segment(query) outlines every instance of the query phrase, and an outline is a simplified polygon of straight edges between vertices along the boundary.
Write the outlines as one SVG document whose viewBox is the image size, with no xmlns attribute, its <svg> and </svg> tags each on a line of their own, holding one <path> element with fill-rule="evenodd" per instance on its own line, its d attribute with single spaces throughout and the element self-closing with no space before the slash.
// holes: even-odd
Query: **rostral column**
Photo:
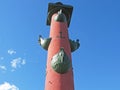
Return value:
<svg viewBox="0 0 120 90">
<path fill-rule="evenodd" d="M 47 63 L 46 68 L 46 77 L 45 86 L 45 90 L 74 90 L 74 83 L 73 74 L 72 63 L 71 52 L 73 52 L 77 49 L 79 48 L 80 44 L 78 38 L 76 41 L 69 39 L 68 32 L 68 28 L 70 23 L 73 7 L 69 5 L 65 5 L 60 2 L 56 2 L 58 3 L 49 3 L 48 6 L 48 10 L 47 25 L 50 25 L 50 34 L 49 38 L 42 38 L 42 36 L 39 37 L 39 43 L 44 49 L 48 51 Z"/>
</svg>

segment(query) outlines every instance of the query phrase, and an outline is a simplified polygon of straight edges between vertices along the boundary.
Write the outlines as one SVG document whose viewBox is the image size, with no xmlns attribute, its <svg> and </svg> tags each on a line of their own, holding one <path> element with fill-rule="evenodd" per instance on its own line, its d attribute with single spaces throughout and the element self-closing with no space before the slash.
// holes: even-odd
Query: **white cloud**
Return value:
<svg viewBox="0 0 120 90">
<path fill-rule="evenodd" d="M 0 90 L 19 90 L 19 88 L 14 85 L 7 82 L 2 83 L 4 84 L 0 84 Z"/>
<path fill-rule="evenodd" d="M 19 58 L 15 58 L 17 59 L 13 59 L 11 62 L 11 67 L 15 69 L 18 67 L 21 67 L 21 65 L 25 65 L 26 63 L 25 59 Z"/>
<path fill-rule="evenodd" d="M 26 61 L 24 60 L 22 60 L 21 64 L 24 65 L 26 64 Z"/>
<path fill-rule="evenodd" d="M 0 69 L 3 70 L 7 70 L 7 68 L 5 66 L 1 65 L 0 64 Z"/>
<path fill-rule="evenodd" d="M 0 57 L 0 60 L 3 60 L 4 58 L 5 57 Z"/>
<path fill-rule="evenodd" d="M 8 52 L 8 54 L 13 55 L 11 54 L 16 54 L 16 51 L 12 49 L 9 49 Z"/>
</svg>

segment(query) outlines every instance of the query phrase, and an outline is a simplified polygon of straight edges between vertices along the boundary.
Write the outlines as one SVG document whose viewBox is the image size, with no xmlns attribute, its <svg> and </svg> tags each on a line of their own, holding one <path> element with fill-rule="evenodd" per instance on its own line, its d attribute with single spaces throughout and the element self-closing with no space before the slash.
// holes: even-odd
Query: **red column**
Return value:
<svg viewBox="0 0 120 90">
<path fill-rule="evenodd" d="M 52 57 L 59 52 L 61 47 L 65 48 L 64 49 L 64 50 L 70 59 L 71 61 L 71 52 L 70 45 L 69 41 L 68 32 L 67 22 L 59 22 L 54 20 L 54 18 L 56 15 L 55 13 L 52 17 L 50 30 L 50 38 L 52 38 L 52 39 L 48 48 L 48 56 L 47 60 L 46 75 L 45 90 L 74 90 L 73 72 L 71 67 L 70 70 L 67 72 L 63 74 L 58 73 L 52 69 L 51 64 Z"/>
</svg>

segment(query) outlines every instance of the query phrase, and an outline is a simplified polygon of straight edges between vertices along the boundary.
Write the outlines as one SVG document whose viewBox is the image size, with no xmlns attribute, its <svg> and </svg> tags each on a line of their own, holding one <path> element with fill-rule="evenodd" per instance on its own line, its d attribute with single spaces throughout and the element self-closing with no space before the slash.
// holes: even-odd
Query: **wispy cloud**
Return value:
<svg viewBox="0 0 120 90">
<path fill-rule="evenodd" d="M 0 60 L 3 60 L 4 58 L 5 57 L 0 57 Z"/>
<path fill-rule="evenodd" d="M 8 52 L 8 54 L 12 55 L 17 53 L 16 52 L 16 51 L 12 49 L 9 49 Z"/>
<path fill-rule="evenodd" d="M 18 90 L 20 89 L 16 86 L 7 82 L 2 83 L 4 84 L 0 84 L 0 90 Z"/>
<path fill-rule="evenodd" d="M 16 67 L 21 67 L 21 66 L 26 64 L 26 63 L 25 59 L 23 59 L 19 57 L 20 58 L 16 58 L 11 61 L 11 67 L 14 69 L 18 68 Z"/>
<path fill-rule="evenodd" d="M 26 64 L 26 60 L 23 57 L 16 57 L 13 54 L 16 54 L 16 51 L 12 49 L 9 49 L 7 52 L 9 55 L 12 55 L 11 57 L 13 57 L 13 59 L 12 60 L 10 60 L 9 64 L 4 63 L 4 65 L 2 65 L 0 64 L 0 71 L 5 72 L 9 70 L 12 71 L 12 72 L 18 69 L 18 68 L 21 68 L 21 67 Z M 0 56 L 0 62 L 2 62 L 2 60 L 4 60 L 4 62 L 6 62 L 6 60 L 4 60 L 4 56 Z M 14 56 L 14 57 L 13 56 Z M 10 68 L 9 68 L 10 67 Z"/>
<path fill-rule="evenodd" d="M 7 70 L 6 66 L 2 65 L 0 65 L 0 69 L 3 70 Z"/>
</svg>

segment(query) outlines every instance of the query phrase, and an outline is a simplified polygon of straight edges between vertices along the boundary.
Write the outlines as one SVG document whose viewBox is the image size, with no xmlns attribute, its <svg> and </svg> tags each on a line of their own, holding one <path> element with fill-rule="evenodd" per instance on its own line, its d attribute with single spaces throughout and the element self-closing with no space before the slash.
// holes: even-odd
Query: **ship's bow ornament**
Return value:
<svg viewBox="0 0 120 90">
<path fill-rule="evenodd" d="M 51 61 L 51 65 L 54 71 L 56 71 L 58 73 L 63 74 L 67 72 L 68 72 L 71 67 L 71 61 L 67 54 L 65 53 L 64 48 L 61 48 L 59 52 L 53 56 L 52 60 Z"/>
<path fill-rule="evenodd" d="M 45 48 L 43 49 L 48 50 L 49 45 L 51 41 L 51 38 L 42 38 L 41 34 L 39 37 L 39 40 L 38 41 L 42 48 Z"/>
<path fill-rule="evenodd" d="M 77 41 L 73 40 L 70 39 L 69 42 L 70 42 L 71 52 L 73 52 L 79 48 L 80 46 L 79 39 L 75 40 Z"/>
</svg>

